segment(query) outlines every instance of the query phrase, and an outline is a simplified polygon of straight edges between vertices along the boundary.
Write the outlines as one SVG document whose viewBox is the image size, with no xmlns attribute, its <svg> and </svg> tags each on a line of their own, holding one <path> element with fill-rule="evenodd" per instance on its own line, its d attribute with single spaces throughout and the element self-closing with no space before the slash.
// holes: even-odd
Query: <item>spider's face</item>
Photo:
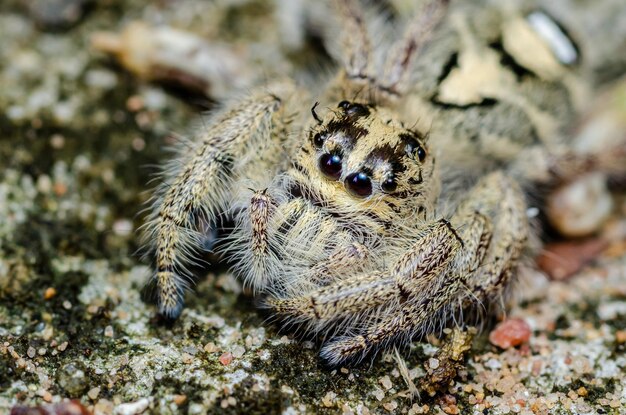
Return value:
<svg viewBox="0 0 626 415">
<path fill-rule="evenodd" d="M 426 144 L 424 135 L 414 130 L 404 128 L 401 124 L 392 118 L 384 108 L 354 102 L 342 101 L 336 111 L 330 111 L 322 120 L 313 112 L 318 124 L 310 131 L 307 142 L 303 146 L 299 164 L 306 169 L 309 176 L 321 180 L 324 187 L 329 186 L 337 191 L 345 193 L 354 200 L 371 201 L 376 202 L 383 201 L 392 207 L 399 206 L 405 201 L 412 205 L 427 196 L 434 170 L 435 160 Z"/>
</svg>

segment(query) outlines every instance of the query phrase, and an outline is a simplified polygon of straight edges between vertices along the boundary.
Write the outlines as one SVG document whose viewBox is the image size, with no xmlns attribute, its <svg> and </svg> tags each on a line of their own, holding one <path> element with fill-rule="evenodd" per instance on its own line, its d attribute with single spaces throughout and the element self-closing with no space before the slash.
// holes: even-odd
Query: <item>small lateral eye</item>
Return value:
<svg viewBox="0 0 626 415">
<path fill-rule="evenodd" d="M 330 178 L 334 179 L 338 179 L 341 175 L 342 167 L 342 159 L 341 155 L 337 154 L 332 154 L 326 153 L 321 156 L 319 160 L 319 167 L 323 174 Z"/>
<path fill-rule="evenodd" d="M 339 103 L 338 107 L 343 109 L 346 114 L 350 116 L 355 116 L 359 117 L 361 116 L 365 116 L 369 114 L 369 110 L 363 105 L 358 103 L 352 103 L 348 101 L 344 100 Z"/>
<path fill-rule="evenodd" d="M 411 140 L 406 146 L 406 151 L 408 155 L 416 155 L 420 162 L 423 162 L 426 157 L 426 150 L 416 141 Z"/>
<path fill-rule="evenodd" d="M 342 101 L 338 104 L 338 107 L 343 109 L 346 110 L 351 106 L 350 102 L 346 100 Z"/>
<path fill-rule="evenodd" d="M 387 193 L 390 193 L 396 190 L 397 186 L 397 182 L 393 176 L 391 176 L 384 180 L 381 185 L 382 190 Z"/>
<path fill-rule="evenodd" d="M 313 143 L 316 148 L 321 148 L 323 145 L 325 138 L 325 136 L 318 132 L 313 137 Z"/>
<path fill-rule="evenodd" d="M 362 172 L 357 173 L 353 173 L 346 177 L 345 181 L 345 185 L 349 192 L 355 196 L 360 197 L 366 197 L 372 194 L 372 184 L 370 178 L 366 174 Z"/>
</svg>

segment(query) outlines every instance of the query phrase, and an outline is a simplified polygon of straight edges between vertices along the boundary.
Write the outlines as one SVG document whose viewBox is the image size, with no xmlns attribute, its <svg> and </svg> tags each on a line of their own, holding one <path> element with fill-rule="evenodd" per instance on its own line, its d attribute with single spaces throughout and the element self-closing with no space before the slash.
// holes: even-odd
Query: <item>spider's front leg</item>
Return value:
<svg viewBox="0 0 626 415">
<path fill-rule="evenodd" d="M 379 331 L 343 339 L 344 341 L 333 341 L 323 349 L 322 354 L 333 365 L 360 355 L 365 356 L 372 350 L 389 342 L 391 337 L 398 332 L 397 326 L 407 326 L 411 323 L 405 319 L 415 314 L 413 307 L 422 307 L 425 314 L 438 301 L 430 302 L 434 297 L 454 296 L 463 286 L 459 281 L 459 275 L 464 276 L 477 267 L 484 254 L 490 235 L 487 221 L 481 214 L 474 214 L 468 221 L 461 233 L 457 232 L 449 221 L 442 219 L 425 225 L 411 248 L 397 260 L 390 270 L 365 274 L 357 273 L 311 292 L 304 296 L 270 300 L 270 304 L 278 313 L 291 316 L 297 321 L 307 322 L 316 330 L 322 330 L 335 324 L 345 325 L 343 321 L 353 321 L 362 327 L 348 327 L 352 331 L 361 332 L 371 329 L 379 322 Z M 454 273 L 447 281 L 440 276 L 453 269 Z M 462 238 L 468 239 L 466 244 Z"/>
<path fill-rule="evenodd" d="M 190 144 L 167 172 L 169 177 L 159 188 L 153 204 L 151 216 L 145 227 L 145 238 L 151 246 L 155 258 L 157 297 L 159 312 L 169 318 L 177 318 L 182 309 L 183 293 L 190 277 L 186 267 L 201 242 L 202 235 L 196 230 L 196 222 L 199 217 L 212 222 L 219 213 L 228 207 L 230 200 L 229 192 L 235 179 L 249 174 L 246 169 L 252 159 L 258 160 L 271 159 L 273 154 L 280 154 L 280 140 L 272 135 L 282 123 L 278 113 L 282 102 L 277 96 L 267 93 L 256 93 L 213 118 L 202 133 Z"/>
<path fill-rule="evenodd" d="M 232 257 L 236 271 L 242 276 L 245 282 L 257 291 L 268 292 L 280 287 L 279 291 L 301 291 L 303 286 L 322 286 L 340 278 L 347 270 L 364 267 L 371 255 L 367 246 L 354 240 L 352 236 L 344 231 L 337 231 L 337 225 L 334 219 L 319 214 L 318 210 L 299 197 L 281 204 L 272 194 L 273 189 L 264 189 L 253 192 L 247 210 L 239 216 L 238 231 L 231 236 L 235 239 L 231 245 Z M 321 257 L 307 257 L 311 249 L 317 250 L 331 238 L 337 244 L 322 250 Z M 296 276 L 287 269 L 294 266 L 300 269 Z M 298 257 L 303 263 L 293 263 Z M 310 230 L 315 229 L 314 235 Z"/>
</svg>

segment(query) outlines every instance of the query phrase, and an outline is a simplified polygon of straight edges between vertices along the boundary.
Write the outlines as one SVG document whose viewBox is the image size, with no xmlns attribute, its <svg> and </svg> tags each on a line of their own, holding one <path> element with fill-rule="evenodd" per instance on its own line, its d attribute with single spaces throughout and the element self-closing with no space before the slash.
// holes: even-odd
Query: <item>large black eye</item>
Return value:
<svg viewBox="0 0 626 415">
<path fill-rule="evenodd" d="M 313 143 L 316 148 L 320 148 L 322 147 L 324 142 L 325 136 L 320 133 L 316 133 L 313 137 Z"/>
<path fill-rule="evenodd" d="M 319 168 L 324 174 L 330 178 L 337 179 L 341 176 L 342 164 L 342 159 L 340 155 L 336 154 L 330 154 L 326 153 L 321 156 L 319 160 Z"/>
<path fill-rule="evenodd" d="M 424 161 L 424 160 L 426 156 L 426 152 L 424 148 L 420 145 L 419 144 L 416 150 L 416 153 L 420 161 Z"/>
<path fill-rule="evenodd" d="M 354 195 L 360 197 L 365 197 L 369 196 L 372 192 L 372 186 L 370 178 L 363 172 L 353 173 L 346 177 L 345 181 L 345 185 L 348 190 Z"/>
<path fill-rule="evenodd" d="M 394 177 L 393 176 L 384 180 L 381 185 L 382 190 L 387 193 L 390 193 L 396 190 L 397 186 L 397 182 L 396 182 Z"/>
</svg>

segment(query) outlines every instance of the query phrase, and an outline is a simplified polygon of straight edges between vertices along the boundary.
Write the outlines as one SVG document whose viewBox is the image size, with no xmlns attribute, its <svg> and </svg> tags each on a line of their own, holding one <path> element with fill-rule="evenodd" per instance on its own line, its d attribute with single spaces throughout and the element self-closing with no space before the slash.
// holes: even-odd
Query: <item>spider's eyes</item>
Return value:
<svg viewBox="0 0 626 415">
<path fill-rule="evenodd" d="M 384 180 L 381 185 L 382 190 L 387 193 L 390 193 L 396 190 L 397 186 L 397 182 L 396 182 L 394 177 L 393 176 Z"/>
<path fill-rule="evenodd" d="M 342 157 L 337 154 L 332 154 L 326 153 L 321 156 L 319 160 L 319 167 L 323 174 L 330 178 L 337 179 L 341 176 L 342 164 Z"/>
<path fill-rule="evenodd" d="M 421 146 L 419 144 L 417 150 L 416 148 L 416 153 L 420 161 L 422 161 L 424 160 L 426 156 L 426 152 L 424 148 Z"/>
<path fill-rule="evenodd" d="M 416 141 L 412 141 L 406 145 L 406 150 L 407 154 L 417 156 L 420 162 L 423 162 L 426 157 L 426 150 Z"/>
<path fill-rule="evenodd" d="M 369 111 L 364 105 L 356 103 L 352 103 L 346 100 L 339 102 L 338 107 L 343 109 L 346 114 L 350 116 L 365 116 L 369 114 Z"/>
<path fill-rule="evenodd" d="M 345 181 L 345 185 L 349 192 L 355 196 L 361 197 L 365 197 L 369 196 L 372 192 L 372 184 L 370 178 L 366 174 L 362 172 L 353 173 L 346 177 Z"/>
<path fill-rule="evenodd" d="M 319 149 L 320 148 L 322 147 L 325 139 L 325 136 L 318 132 L 313 137 L 313 143 L 315 147 Z"/>
</svg>

